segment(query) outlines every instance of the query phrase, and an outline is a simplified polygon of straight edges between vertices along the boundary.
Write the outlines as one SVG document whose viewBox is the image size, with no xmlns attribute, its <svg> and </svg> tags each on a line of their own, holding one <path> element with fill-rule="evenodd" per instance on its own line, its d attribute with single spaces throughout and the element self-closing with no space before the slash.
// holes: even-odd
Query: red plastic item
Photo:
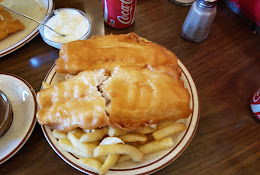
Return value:
<svg viewBox="0 0 260 175">
<path fill-rule="evenodd" d="M 237 8 L 239 8 L 241 12 L 245 14 L 247 16 L 259 26 L 260 26 L 260 0 L 230 0 L 230 2 L 234 4 Z"/>
</svg>

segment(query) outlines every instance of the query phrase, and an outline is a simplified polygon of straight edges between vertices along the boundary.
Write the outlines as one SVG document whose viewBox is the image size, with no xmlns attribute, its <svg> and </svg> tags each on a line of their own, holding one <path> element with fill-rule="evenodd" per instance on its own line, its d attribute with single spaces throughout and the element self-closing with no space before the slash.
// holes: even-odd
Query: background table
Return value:
<svg viewBox="0 0 260 175">
<path fill-rule="evenodd" d="M 207 39 L 199 44 L 191 43 L 180 37 L 182 25 L 190 7 L 181 7 L 171 3 L 167 0 L 138 0 L 135 23 L 131 27 L 121 30 L 113 29 L 103 24 L 101 0 L 54 0 L 57 8 L 68 7 L 77 8 L 84 11 L 89 15 L 92 25 L 92 35 L 101 34 L 115 34 L 132 32 L 162 45 L 175 53 L 190 72 L 195 82 L 199 94 L 200 106 L 200 121 L 195 136 L 189 146 L 179 158 L 162 170 L 156 173 L 160 175 L 176 174 L 180 175 L 203 174 L 220 175 L 239 174 L 252 175 L 260 172 L 260 121 L 253 116 L 249 105 L 251 96 L 260 86 L 260 39 L 249 26 L 248 22 L 232 12 L 223 2 L 219 2 L 217 14 Z M 54 152 L 45 139 L 40 127 L 37 123 L 34 131 L 29 139 L 20 151 L 8 161 L 0 165 L 0 174 L 56 174 L 82 174 L 66 163 Z M 31 41 L 13 53 L 0 58 L 0 72 L 14 74 L 23 78 L 30 83 L 37 93 L 45 76 L 58 57 L 58 50 L 45 44 L 39 35 Z M 40 65 L 34 67 L 31 59 L 37 59 Z"/>
</svg>

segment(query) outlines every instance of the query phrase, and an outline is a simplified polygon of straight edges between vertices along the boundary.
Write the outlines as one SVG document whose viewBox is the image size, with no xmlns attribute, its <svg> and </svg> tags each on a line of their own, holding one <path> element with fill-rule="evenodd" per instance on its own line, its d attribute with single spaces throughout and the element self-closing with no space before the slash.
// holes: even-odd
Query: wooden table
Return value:
<svg viewBox="0 0 260 175">
<path fill-rule="evenodd" d="M 99 34 L 115 34 L 132 32 L 162 45 L 175 53 L 190 72 L 195 82 L 199 94 L 200 106 L 200 122 L 193 140 L 181 156 L 167 167 L 156 173 L 161 175 L 176 174 L 180 175 L 203 174 L 224 174 L 251 175 L 260 173 L 260 121 L 255 118 L 250 108 L 250 99 L 253 94 L 260 86 L 260 37 L 253 32 L 247 21 L 232 12 L 223 2 L 219 2 L 217 14 L 208 37 L 205 41 L 199 44 L 191 43 L 180 37 L 182 25 L 190 7 L 182 7 L 174 5 L 167 0 L 138 0 L 135 23 L 131 27 L 121 30 L 112 29 L 103 23 L 101 2 L 96 0 L 54 0 L 57 8 L 68 7 L 77 8 L 86 12 L 92 23 L 92 35 Z M 0 166 L 0 174 L 27 174 L 63 174 L 82 174 L 63 161 L 52 149 L 47 142 L 39 125 L 37 124 L 30 138 L 18 153 Z M 13 53 L 0 58 L 0 72 L 14 74 L 28 81 L 37 92 L 40 88 L 45 75 L 58 57 L 58 50 L 49 46 L 43 42 L 39 34 L 31 41 Z M 40 59 L 40 67 L 33 67 L 30 62 L 32 58 Z"/>
</svg>

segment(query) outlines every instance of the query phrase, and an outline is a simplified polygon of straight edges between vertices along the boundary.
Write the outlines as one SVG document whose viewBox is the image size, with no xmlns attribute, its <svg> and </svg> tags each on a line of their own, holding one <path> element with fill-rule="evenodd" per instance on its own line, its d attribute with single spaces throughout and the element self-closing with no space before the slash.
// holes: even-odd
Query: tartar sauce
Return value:
<svg viewBox="0 0 260 175">
<path fill-rule="evenodd" d="M 49 40 L 60 43 L 66 43 L 72 41 L 77 40 L 84 36 L 87 32 L 90 26 L 88 19 L 87 19 L 81 14 L 76 10 L 70 9 L 63 9 L 61 10 L 55 11 L 55 15 L 48 20 L 46 24 L 52 28 L 59 33 L 67 35 L 68 36 L 61 36 L 55 33 L 48 28 L 44 26 L 44 36 Z"/>
</svg>

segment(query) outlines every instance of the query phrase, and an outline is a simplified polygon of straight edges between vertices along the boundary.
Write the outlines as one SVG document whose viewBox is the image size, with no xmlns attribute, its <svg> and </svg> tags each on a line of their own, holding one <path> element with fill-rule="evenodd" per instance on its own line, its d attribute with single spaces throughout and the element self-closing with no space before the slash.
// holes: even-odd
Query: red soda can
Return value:
<svg viewBox="0 0 260 175">
<path fill-rule="evenodd" d="M 103 5 L 103 9 L 104 21 L 110 26 L 119 29 L 125 28 L 129 26 L 134 23 L 135 17 L 135 12 L 137 0 L 102 0 Z"/>
<path fill-rule="evenodd" d="M 251 108 L 255 116 L 260 120 L 260 88 L 259 88 L 252 97 L 250 105 L 251 105 Z"/>
</svg>

